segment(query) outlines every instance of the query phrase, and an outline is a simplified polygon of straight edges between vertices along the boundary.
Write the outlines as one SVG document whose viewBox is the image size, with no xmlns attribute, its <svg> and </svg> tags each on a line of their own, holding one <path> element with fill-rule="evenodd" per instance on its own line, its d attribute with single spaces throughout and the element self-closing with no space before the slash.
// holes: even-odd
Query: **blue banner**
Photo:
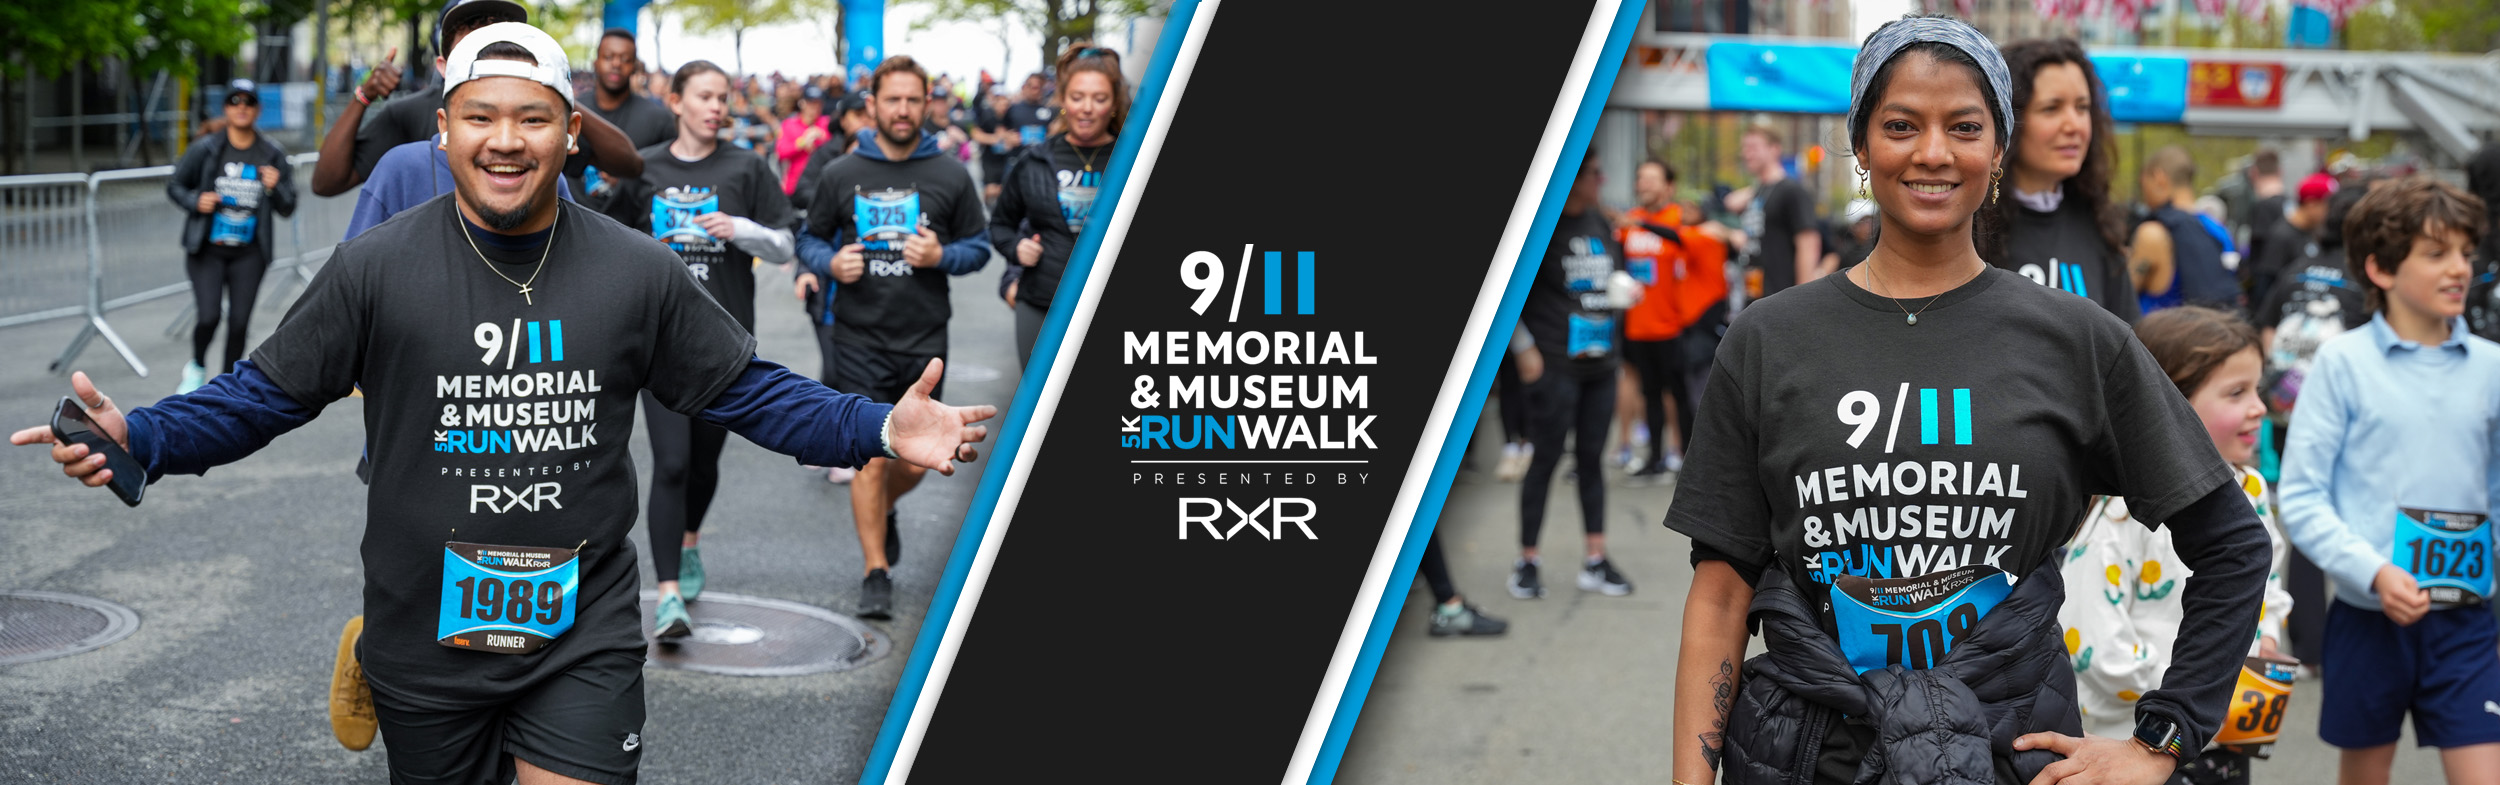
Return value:
<svg viewBox="0 0 2500 785">
<path fill-rule="evenodd" d="M 885 0 L 841 0 L 841 7 L 844 35 L 841 60 L 846 66 L 845 78 L 854 90 L 867 88 L 859 83 L 888 55 L 883 46 Z"/>
<path fill-rule="evenodd" d="M 1707 54 L 1711 109 L 1716 110 L 1789 112 L 1823 114 L 1845 114 L 1849 107 L 1849 89 L 1856 48 L 1843 46 L 1733 43 L 1720 42 L 1710 45 Z"/>
<path fill-rule="evenodd" d="M 2092 56 L 2096 70 L 2108 91 L 2108 103 L 2114 119 L 2120 123 L 2135 122 L 2176 123 L 2182 119 L 2187 103 L 2188 63 L 2184 58 L 2105 56 Z"/>
</svg>

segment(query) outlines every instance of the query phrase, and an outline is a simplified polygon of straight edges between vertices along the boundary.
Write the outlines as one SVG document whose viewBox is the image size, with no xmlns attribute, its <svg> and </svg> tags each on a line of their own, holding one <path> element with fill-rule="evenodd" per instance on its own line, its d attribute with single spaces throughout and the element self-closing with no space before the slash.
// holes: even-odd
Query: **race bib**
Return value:
<svg viewBox="0 0 2500 785">
<path fill-rule="evenodd" d="M 2251 657 L 2245 659 L 2223 724 L 2211 740 L 2214 745 L 2237 747 L 2254 757 L 2265 758 L 2270 756 L 2270 746 L 2279 739 L 2295 675 L 2296 661 Z"/>
<path fill-rule="evenodd" d="M 2011 593 L 2012 577 L 1996 567 L 1975 565 L 1914 578 L 1875 579 L 1846 575 L 1837 576 L 1829 589 L 1838 641 L 1846 658 L 1858 673 L 1894 666 L 1915 670 L 1930 668 L 1942 661 L 1955 643 L 1970 633 L 1991 609 Z"/>
<path fill-rule="evenodd" d="M 1613 318 L 1603 316 L 1589 316 L 1575 313 L 1569 315 L 1567 349 L 1571 356 L 1578 358 L 1590 358 L 1607 356 L 1612 350 Z"/>
<path fill-rule="evenodd" d="M 1645 286 L 1655 285 L 1657 281 L 1655 259 L 1646 257 L 1634 257 L 1627 260 L 1626 270 L 1635 280 Z"/>
<path fill-rule="evenodd" d="M 574 626 L 579 573 L 578 550 L 571 549 L 446 542 L 443 554 L 443 572 L 438 615 L 438 643 L 444 646 L 510 654 L 529 654 L 545 647 Z"/>
<path fill-rule="evenodd" d="M 1026 125 L 1019 128 L 1020 142 L 1025 146 L 1031 146 L 1040 144 L 1045 140 L 1047 133 L 1047 126 L 1039 125 Z"/>
<path fill-rule="evenodd" d="M 861 191 L 855 186 L 854 213 L 854 231 L 864 247 L 864 256 L 873 261 L 900 261 L 905 240 L 918 233 L 922 220 L 920 201 L 916 188 Z"/>
<path fill-rule="evenodd" d="M 1098 187 L 1067 185 L 1059 187 L 1058 196 L 1063 217 L 1071 232 L 1075 234 L 1082 234 L 1085 230 L 1090 212 L 1097 196 Z"/>
<path fill-rule="evenodd" d="M 241 246 L 253 242 L 256 236 L 257 212 L 263 189 L 256 164 L 231 163 L 226 166 L 226 173 L 217 179 L 216 188 L 219 194 L 219 205 L 212 217 L 209 242 L 223 246 Z"/>
<path fill-rule="evenodd" d="M 2429 593 L 2433 609 L 2482 605 L 2494 591 L 2491 571 L 2492 541 L 2487 514 L 2399 507 L 2393 538 L 2393 564 L 2411 574 L 2421 588 Z"/>
<path fill-rule="evenodd" d="M 682 253 L 689 250 L 717 250 L 720 242 L 695 221 L 696 216 L 719 211 L 719 198 L 712 189 L 687 186 L 669 188 L 651 197 L 651 235 Z"/>
</svg>

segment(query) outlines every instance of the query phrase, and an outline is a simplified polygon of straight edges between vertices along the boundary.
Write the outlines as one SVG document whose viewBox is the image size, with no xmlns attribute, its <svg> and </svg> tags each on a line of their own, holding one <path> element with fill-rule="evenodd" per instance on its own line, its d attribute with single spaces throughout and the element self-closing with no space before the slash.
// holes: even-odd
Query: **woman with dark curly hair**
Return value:
<svg viewBox="0 0 2500 785">
<path fill-rule="evenodd" d="M 2106 92 L 2080 44 L 2070 38 L 2024 40 L 2002 50 L 2011 73 L 2011 103 L 2016 112 L 2016 130 L 2007 168 L 2007 193 L 1993 208 L 2001 215 L 2004 235 L 1981 240 L 1983 253 L 1994 266 L 2019 273 L 2035 282 L 2086 297 L 2131 324 L 2140 316 L 2136 294 L 2125 268 L 2123 215 L 2108 198 L 2114 163 L 2114 123 L 2106 103 Z"/>
</svg>

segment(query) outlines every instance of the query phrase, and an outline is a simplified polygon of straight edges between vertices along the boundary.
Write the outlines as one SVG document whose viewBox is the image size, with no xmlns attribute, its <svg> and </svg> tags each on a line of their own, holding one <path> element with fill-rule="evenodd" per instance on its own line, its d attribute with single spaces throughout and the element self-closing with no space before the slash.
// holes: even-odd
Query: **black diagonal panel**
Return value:
<svg viewBox="0 0 2500 785">
<path fill-rule="evenodd" d="M 1091 781 L 1277 782 L 1284 773 L 1502 233 L 1593 9 L 1591 1 L 1525 3 L 1488 13 L 1456 13 L 1451 5 L 1297 0 L 1223 3 L 1215 17 L 1061 400 L 1040 451 L 911 771 L 913 783 L 944 783 L 1063 777 Z M 1342 433 L 1345 416 L 1377 416 L 1368 433 L 1379 449 L 1168 451 L 1122 448 L 1121 418 L 1198 413 L 1328 417 Z M 1123 365 L 1124 331 L 1362 331 L 1376 366 Z M 1131 403 L 1138 375 L 1230 375 L 1367 376 L 1369 408 L 1358 410 L 1138 409 Z M 1177 537 L 1180 497 L 1230 498 L 1246 509 L 1274 496 L 1312 499 L 1316 537 Z M 1198 250 L 1223 258 L 1227 283 L 1202 317 L 1180 275 L 1183 258 Z M 1139 465 L 1134 459 L 1367 459 L 1363 465 Z M 1282 315 L 1265 315 L 1265 252 L 1282 251 Z M 1259 251 L 1236 323 L 1226 323 L 1243 245 Z M 1314 253 L 1313 314 L 1298 315 L 1298 251 Z M 1284 473 L 1318 475 L 1321 485 L 1282 484 Z M 1369 474 L 1369 483 L 1335 484 L 1338 472 Z M 1074 306 L 1078 283 L 1070 282 L 1059 302 Z M 1176 473 L 1211 484 L 1174 487 Z M 1167 484 L 1137 481 L 1161 471 Z"/>
</svg>

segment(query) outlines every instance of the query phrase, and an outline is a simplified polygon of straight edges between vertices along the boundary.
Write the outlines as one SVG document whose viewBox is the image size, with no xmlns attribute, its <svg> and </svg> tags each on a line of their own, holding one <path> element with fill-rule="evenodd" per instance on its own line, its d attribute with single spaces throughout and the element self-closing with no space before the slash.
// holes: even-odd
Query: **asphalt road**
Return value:
<svg viewBox="0 0 2500 785">
<path fill-rule="evenodd" d="M 1662 526 L 1673 487 L 1628 488 L 1611 468 L 1606 531 L 1612 560 L 1638 587 L 1630 597 L 1609 597 L 1577 590 L 1565 566 L 1580 553 L 1577 498 L 1566 484 L 1554 489 L 1541 539 L 1549 590 L 1544 600 L 1517 601 L 1503 589 L 1517 551 L 1518 483 L 1497 482 L 1490 474 L 1500 451 L 1490 403 L 1474 448 L 1479 472 L 1462 471 L 1450 493 L 1438 531 L 1459 593 L 1513 626 L 1503 638 L 1433 638 L 1428 635 L 1429 593 L 1417 578 L 1334 781 L 1349 784 L 1665 783 L 1672 772 L 1672 686 L 1683 603 L 1691 580 L 1689 539 Z M 2317 739 L 2320 683 L 2312 679 L 2297 684 L 2274 758 L 2254 764 L 2253 781 L 2261 783 L 2333 783 L 2339 752 Z M 2390 782 L 2441 782 L 2437 751 L 2417 748 L 2408 724 Z M 1758 636 L 1750 644 L 1749 657 L 1762 651 Z"/>
<path fill-rule="evenodd" d="M 143 506 L 127 510 L 107 492 L 70 483 L 37 448 L 0 449 L 0 589 L 44 590 L 99 597 L 137 609 L 142 625 L 132 637 L 91 653 L 0 669 L 0 781 L 88 783 L 386 782 L 385 745 L 353 753 L 334 742 L 326 718 L 326 688 L 339 626 L 360 610 L 362 573 L 358 553 L 366 491 L 352 475 L 362 438 L 361 399 L 350 398 L 250 458 L 199 477 L 171 477 L 152 487 Z M 742 678 L 666 670 L 647 670 L 644 782 L 668 783 L 856 782 L 908 657 L 958 527 L 989 457 L 948 478 L 934 474 L 900 505 L 905 549 L 897 577 L 897 619 L 871 623 L 895 641 L 887 657 L 850 672 L 779 678 Z M 854 608 L 861 568 L 845 487 L 733 436 L 722 460 L 723 483 L 705 527 L 705 556 L 712 590 L 785 599 L 846 613 Z M 1017 380 L 1011 314 L 992 294 L 1001 266 L 956 280 L 948 402 L 1008 404 Z M 127 409 L 169 394 L 188 355 L 189 338 L 161 332 L 187 298 L 175 297 L 116 311 L 111 320 L 153 369 L 139 379 L 99 340 L 75 363 Z M 45 370 L 79 325 L 57 321 L 0 330 L 0 424 L 10 430 L 42 424 L 69 382 Z M 816 346 L 783 272 L 766 266 L 759 275 L 759 354 L 812 376 L 820 370 Z M 256 338 L 275 328 L 284 305 L 265 299 L 254 320 Z M 647 490 L 649 447 L 638 428 L 631 444 Z M 647 552 L 647 535 L 637 524 L 632 541 Z M 642 557 L 643 585 L 650 588 L 648 553 Z"/>
</svg>

